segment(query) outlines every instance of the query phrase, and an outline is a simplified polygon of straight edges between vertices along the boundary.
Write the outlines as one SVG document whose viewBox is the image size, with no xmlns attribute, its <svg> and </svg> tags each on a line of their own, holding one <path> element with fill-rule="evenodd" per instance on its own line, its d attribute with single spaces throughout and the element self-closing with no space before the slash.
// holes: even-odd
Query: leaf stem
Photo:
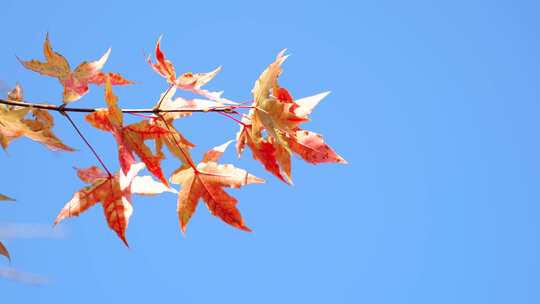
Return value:
<svg viewBox="0 0 540 304">
<path fill-rule="evenodd" d="M 61 114 L 67 118 L 67 119 L 81 138 L 85 143 L 94 155 L 103 168 L 107 173 L 111 178 L 113 176 L 102 160 L 96 151 L 93 147 L 85 137 L 72 119 L 67 112 L 61 111 L 60 112 Z"/>
<path fill-rule="evenodd" d="M 163 101 L 172 88 L 176 85 L 172 84 L 171 84 L 165 92 L 166 93 L 163 93 L 158 103 L 155 108 L 156 110 L 159 109 Z"/>
<path fill-rule="evenodd" d="M 134 116 L 150 119 L 158 118 L 156 117 L 158 116 L 155 116 L 145 115 L 141 113 L 137 113 L 129 112 L 130 113 L 126 113 Z"/>
<path fill-rule="evenodd" d="M 171 129 L 169 125 L 162 115 L 158 114 L 158 116 L 162 121 L 165 125 L 170 133 L 170 135 L 173 139 L 178 148 L 181 152 L 188 164 L 194 171 L 195 173 L 199 173 L 189 154 L 186 153 L 178 141 L 174 133 Z"/>
<path fill-rule="evenodd" d="M 228 114 L 224 112 L 216 112 L 219 114 L 229 118 L 241 125 L 244 126 L 246 126 L 246 124 L 240 120 L 239 120 L 231 115 Z"/>
</svg>

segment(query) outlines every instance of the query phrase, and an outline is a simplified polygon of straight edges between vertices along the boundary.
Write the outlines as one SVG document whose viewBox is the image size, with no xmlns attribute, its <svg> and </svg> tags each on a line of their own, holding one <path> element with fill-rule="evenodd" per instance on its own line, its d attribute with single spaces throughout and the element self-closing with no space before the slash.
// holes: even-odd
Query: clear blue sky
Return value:
<svg viewBox="0 0 540 304">
<path fill-rule="evenodd" d="M 131 246 L 128 250 L 107 226 L 100 206 L 61 225 L 68 235 L 62 239 L 22 238 L 4 240 L 13 255 L 12 265 L 16 269 L 49 277 L 49 284 L 33 286 L 0 279 L 1 303 L 371 303 L 540 303 L 540 136 L 540 43 L 539 5 L 534 1 L 387 1 L 328 2 L 298 1 L 244 2 L 146 1 L 142 4 L 94 1 L 84 4 L 53 1 L 41 2 L 3 1 L 0 16 L 3 24 L 0 79 L 9 86 L 21 81 L 29 100 L 59 102 L 62 89 L 56 81 L 24 69 L 15 58 L 42 58 L 42 42 L 48 30 L 54 48 L 62 52 L 74 65 L 85 59 L 97 59 L 109 47 L 114 48 L 105 70 L 120 72 L 139 84 L 115 90 L 123 107 L 151 106 L 167 84 L 144 63 L 144 54 L 151 51 L 158 36 L 164 34 L 163 47 L 180 71 L 207 71 L 221 64 L 225 69 L 207 88 L 223 90 L 229 99 L 247 100 L 255 78 L 283 47 L 291 53 L 281 81 L 297 98 L 331 89 L 332 94 L 319 105 L 306 128 L 323 133 L 326 139 L 351 164 L 311 166 L 296 158 L 293 163 L 294 187 L 287 186 L 263 171 L 248 155 L 238 161 L 230 149 L 224 159 L 267 179 L 268 183 L 231 191 L 237 196 L 246 222 L 255 232 L 250 234 L 228 227 L 200 207 L 183 238 L 177 221 L 175 196 L 167 194 L 154 198 L 134 198 L 134 212 L 127 234 Z M 0 206 L 0 222 L 50 224 L 72 193 L 83 186 L 71 168 L 95 165 L 94 159 L 63 118 L 57 116 L 57 134 L 80 151 L 74 154 L 57 154 L 24 139 L 14 142 L 7 153 L 0 153 L 0 191 L 17 198 L 17 204 Z M 199 146 L 193 152 L 197 159 L 209 148 L 233 137 L 238 127 L 219 115 L 199 115 L 178 122 L 178 127 Z M 85 125 L 83 129 L 111 167 L 117 168 L 113 137 Z M 102 106 L 102 89 L 94 87 L 79 106 Z M 177 163 L 165 162 L 165 170 L 171 173 Z M 6 260 L 0 260 L 0 267 L 8 267 Z M 84 126 L 82 116 L 75 117 Z"/>
</svg>

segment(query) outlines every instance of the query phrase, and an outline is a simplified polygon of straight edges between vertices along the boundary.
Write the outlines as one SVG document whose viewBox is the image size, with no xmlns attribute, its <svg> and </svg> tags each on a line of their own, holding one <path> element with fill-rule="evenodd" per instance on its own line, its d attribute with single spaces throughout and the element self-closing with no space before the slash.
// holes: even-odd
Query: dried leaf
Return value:
<svg viewBox="0 0 540 304">
<path fill-rule="evenodd" d="M 22 101 L 23 99 L 23 91 L 22 87 L 18 82 L 15 87 L 9 92 L 8 93 L 8 97 L 7 95 L 8 100 L 18 101 Z"/>
<path fill-rule="evenodd" d="M 11 141 L 17 138 L 24 136 L 43 144 L 48 148 L 54 151 L 74 151 L 74 149 L 62 143 L 51 130 L 54 124 L 54 119 L 47 111 L 38 109 L 18 107 L 13 106 L 0 107 L 0 144 L 5 151 Z M 18 101 L 23 101 L 22 88 L 18 85 L 8 95 L 8 99 Z M 30 111 L 33 115 L 34 119 L 24 119 Z"/>
</svg>

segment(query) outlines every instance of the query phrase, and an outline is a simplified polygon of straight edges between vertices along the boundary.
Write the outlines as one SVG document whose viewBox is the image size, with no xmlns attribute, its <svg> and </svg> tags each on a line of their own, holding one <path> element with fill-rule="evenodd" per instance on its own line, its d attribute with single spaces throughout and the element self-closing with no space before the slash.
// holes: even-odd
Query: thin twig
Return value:
<svg viewBox="0 0 540 304">
<path fill-rule="evenodd" d="M 239 120 L 231 115 L 228 114 L 224 112 L 216 112 L 219 114 L 229 118 L 241 125 L 244 126 L 245 126 L 247 125 L 243 122 Z"/>
<path fill-rule="evenodd" d="M 167 95 L 174 86 L 174 84 L 171 84 L 165 92 L 161 97 L 158 103 L 155 108 L 155 109 L 159 109 L 162 103 Z"/>
<path fill-rule="evenodd" d="M 66 112 L 62 111 L 60 111 L 61 114 L 67 118 L 70 123 L 91 151 L 104 169 L 111 178 L 113 176 L 102 160 L 99 156 L 95 149 L 93 147 L 88 141 L 77 126 L 70 116 Z"/>
<path fill-rule="evenodd" d="M 170 134 L 169 134 L 173 139 L 176 145 L 181 152 L 189 166 L 193 169 L 196 174 L 198 171 L 189 154 L 190 153 L 186 153 L 178 141 L 174 133 L 169 125 L 162 115 L 158 114 L 158 118 L 161 119 L 167 128 Z"/>
<path fill-rule="evenodd" d="M 153 119 L 158 117 L 156 116 L 145 115 L 140 113 L 135 113 L 129 112 L 131 113 L 126 113 L 134 116 L 145 118 L 148 119 Z"/>
</svg>

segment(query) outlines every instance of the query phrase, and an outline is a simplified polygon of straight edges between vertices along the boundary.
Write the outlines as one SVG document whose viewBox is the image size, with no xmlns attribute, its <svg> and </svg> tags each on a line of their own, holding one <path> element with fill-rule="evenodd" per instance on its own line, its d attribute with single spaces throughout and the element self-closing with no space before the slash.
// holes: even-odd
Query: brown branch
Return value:
<svg viewBox="0 0 540 304">
<path fill-rule="evenodd" d="M 120 109 L 124 113 L 152 113 L 156 114 L 161 113 L 181 113 L 202 112 L 200 113 L 209 112 L 221 112 L 228 113 L 233 111 L 237 108 L 248 108 L 245 106 L 239 106 L 232 105 L 228 106 L 217 106 L 212 108 L 204 109 L 172 109 L 168 110 L 164 109 L 153 109 L 148 108 L 136 109 Z M 25 102 L 5 99 L 0 99 L 0 104 L 15 106 L 26 107 L 30 107 L 34 108 L 60 112 L 70 112 L 89 113 L 97 111 L 100 108 L 81 108 L 51 105 L 52 104 L 45 104 Z"/>
</svg>

